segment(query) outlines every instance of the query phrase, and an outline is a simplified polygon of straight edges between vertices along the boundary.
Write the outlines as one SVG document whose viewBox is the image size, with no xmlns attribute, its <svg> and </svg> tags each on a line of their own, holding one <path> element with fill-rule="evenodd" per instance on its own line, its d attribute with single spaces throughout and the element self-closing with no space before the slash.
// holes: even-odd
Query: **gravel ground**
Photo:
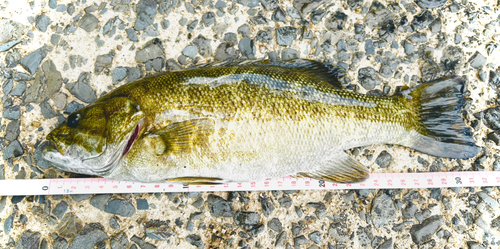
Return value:
<svg viewBox="0 0 500 249">
<path fill-rule="evenodd" d="M 381 145 L 353 149 L 348 151 L 374 172 L 410 172 L 478 170 L 500 170 L 499 146 L 500 142 L 500 110 L 496 107 L 500 81 L 499 73 L 500 11 L 498 1 L 401 0 L 397 1 L 346 0 L 341 1 L 315 0 L 278 1 L 274 0 L 182 0 L 47 1 L 0 1 L 0 71 L 2 94 L 0 144 L 3 160 L 0 166 L 0 179 L 75 177 L 53 168 L 39 159 L 45 135 L 68 115 L 118 86 L 150 74 L 173 69 L 187 68 L 197 64 L 241 58 L 268 58 L 272 59 L 307 58 L 338 64 L 348 69 L 349 76 L 345 83 L 350 90 L 376 95 L 392 95 L 405 86 L 411 87 L 442 76 L 457 74 L 467 79 L 467 110 L 464 114 L 482 151 L 477 157 L 467 160 L 452 160 L 433 157 L 397 146 Z M 0 248 L 10 248 L 293 248 L 498 248 L 500 244 L 500 193 L 497 187 L 410 190 L 301 191 L 88 195 L 0 197 Z"/>
</svg>

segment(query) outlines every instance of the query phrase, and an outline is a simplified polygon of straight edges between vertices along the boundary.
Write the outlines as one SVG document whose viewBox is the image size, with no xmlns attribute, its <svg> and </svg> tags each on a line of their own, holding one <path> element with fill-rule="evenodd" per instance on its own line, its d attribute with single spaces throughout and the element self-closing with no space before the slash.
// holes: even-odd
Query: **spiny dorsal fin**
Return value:
<svg viewBox="0 0 500 249">
<path fill-rule="evenodd" d="M 150 135 L 156 135 L 162 138 L 166 145 L 166 151 L 171 152 L 177 154 L 187 152 L 189 152 L 196 147 L 200 147 L 206 145 L 208 142 L 208 138 L 214 131 L 214 122 L 210 119 L 204 118 L 202 119 L 196 119 L 173 123 L 169 125 L 164 129 L 156 132 Z"/>
<path fill-rule="evenodd" d="M 318 171 L 312 172 L 304 172 L 298 173 L 298 176 L 303 177 L 308 177 L 313 178 L 319 180 L 342 183 L 349 183 L 360 182 L 368 178 L 368 169 L 363 165 L 359 162 L 348 155 L 346 153 L 342 152 L 338 157 L 331 161 L 325 162 L 323 169 Z"/>
</svg>

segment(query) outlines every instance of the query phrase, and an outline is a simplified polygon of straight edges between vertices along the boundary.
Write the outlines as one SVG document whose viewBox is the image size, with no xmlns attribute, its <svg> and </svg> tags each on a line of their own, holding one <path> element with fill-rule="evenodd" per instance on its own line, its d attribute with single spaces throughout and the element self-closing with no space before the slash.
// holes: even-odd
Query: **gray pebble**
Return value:
<svg viewBox="0 0 500 249">
<path fill-rule="evenodd" d="M 413 34 L 408 37 L 408 41 L 409 41 L 415 44 L 422 43 L 427 41 L 427 37 L 426 33 L 422 33 L 418 32 Z"/>
<path fill-rule="evenodd" d="M 163 47 L 162 43 L 159 39 L 155 38 L 146 43 L 143 48 L 137 51 L 136 53 L 135 60 L 141 63 L 145 63 L 150 60 L 152 60 L 156 58 L 160 58 L 165 59 L 165 56 Z M 130 74 L 130 69 L 129 72 Z"/>
<path fill-rule="evenodd" d="M 11 158 L 15 158 L 23 155 L 24 154 L 24 150 L 21 144 L 18 140 L 14 140 L 16 141 L 11 142 L 8 146 L 3 149 L 3 159 L 6 160 Z"/>
<path fill-rule="evenodd" d="M 376 196 L 372 201 L 372 207 L 371 211 L 372 221 L 375 227 L 381 227 L 388 224 L 393 222 L 397 219 L 396 210 L 393 202 L 390 196 L 382 192 Z"/>
<path fill-rule="evenodd" d="M 278 199 L 278 201 L 282 207 L 287 209 L 287 208 L 291 207 L 292 203 L 292 202 L 291 198 L 287 195 L 284 195 L 284 196 Z"/>
<path fill-rule="evenodd" d="M 291 27 L 292 26 L 288 26 L 286 27 L 282 27 L 276 28 L 276 38 L 278 45 L 285 46 L 291 46 L 293 42 L 296 38 L 297 34 L 297 28 Z"/>
<path fill-rule="evenodd" d="M 232 217 L 234 213 L 232 203 L 219 196 L 213 195 L 209 195 L 207 200 L 208 204 L 208 208 L 212 217 Z"/>
<path fill-rule="evenodd" d="M 288 15 L 289 16 L 294 19 L 301 19 L 301 16 L 297 10 L 293 7 L 288 6 L 286 10 Z"/>
<path fill-rule="evenodd" d="M 286 14 L 284 9 L 280 7 L 277 7 L 274 11 L 272 16 L 272 20 L 277 23 L 278 22 L 286 23 Z"/>
<path fill-rule="evenodd" d="M 297 59 L 301 58 L 300 57 L 300 55 L 298 51 L 294 49 L 289 48 L 285 48 L 287 49 L 282 50 L 282 60 Z"/>
<path fill-rule="evenodd" d="M 61 237 L 57 237 L 54 241 L 53 245 L 52 243 L 52 248 L 55 249 L 67 249 L 68 247 L 68 243 L 66 239 Z"/>
<path fill-rule="evenodd" d="M 194 58 L 198 53 L 198 48 L 196 46 L 192 45 L 189 45 L 187 46 L 183 49 L 182 54 L 190 58 Z"/>
<path fill-rule="evenodd" d="M 104 233 L 104 228 L 101 224 L 97 223 L 90 223 L 83 228 L 72 240 L 68 248 L 69 249 L 91 249 L 98 244 L 104 241 L 109 238 L 105 232 Z"/>
<path fill-rule="evenodd" d="M 469 62 L 471 67 L 476 68 L 474 69 L 479 69 L 483 67 L 486 63 L 486 58 L 480 53 L 476 51 L 476 53 L 470 58 Z"/>
<path fill-rule="evenodd" d="M 271 44 L 273 38 L 271 32 L 263 30 L 259 30 L 255 38 L 255 40 L 263 43 Z"/>
<path fill-rule="evenodd" d="M 346 22 L 347 20 L 347 15 L 344 13 L 340 11 L 338 11 L 334 13 L 325 21 L 325 26 L 327 29 L 332 31 L 343 30 Z"/>
<path fill-rule="evenodd" d="M 395 15 L 392 11 L 388 9 L 378 1 L 374 1 L 370 7 L 365 18 L 365 25 L 371 28 L 378 26 L 380 26 L 389 21 L 395 19 Z"/>
<path fill-rule="evenodd" d="M 55 117 L 56 115 L 55 111 L 52 108 L 48 102 L 48 99 L 47 99 L 43 101 L 42 101 L 39 106 L 40 106 L 42 115 L 45 117 L 43 118 L 49 119 Z"/>
<path fill-rule="evenodd" d="M 313 232 L 308 235 L 309 239 L 315 243 L 316 244 L 321 244 L 322 236 L 321 232 L 317 231 L 315 231 Z"/>
<path fill-rule="evenodd" d="M 203 22 L 206 27 L 207 27 L 214 24 L 215 22 L 215 13 L 213 12 L 208 12 L 204 14 L 203 13 L 202 20 Z"/>
<path fill-rule="evenodd" d="M 259 202 L 261 202 L 262 211 L 264 215 L 264 216 L 269 217 L 269 216 L 275 208 L 272 203 L 270 199 L 267 195 L 263 194 L 259 196 Z"/>
<path fill-rule="evenodd" d="M 138 38 L 136 33 L 134 29 L 130 28 L 129 28 L 125 30 L 127 34 L 127 36 L 131 41 L 136 42 L 138 41 Z"/>
<path fill-rule="evenodd" d="M 33 232 L 30 230 L 28 230 L 24 232 L 23 233 L 17 242 L 16 247 L 17 248 L 39 248 L 40 242 L 40 233 L 38 232 Z"/>
<path fill-rule="evenodd" d="M 10 122 L 9 123 L 7 126 L 4 139 L 8 141 L 13 141 L 17 139 L 20 133 L 20 124 L 21 124 L 19 120 L 14 120 Z"/>
<path fill-rule="evenodd" d="M 483 191 L 479 192 L 477 194 L 489 207 L 495 211 L 496 211 L 500 210 L 500 206 L 498 202 L 493 198 L 485 192 Z"/>
<path fill-rule="evenodd" d="M 277 239 L 275 243 L 275 247 L 283 247 L 287 239 L 287 233 L 288 232 L 284 231 L 279 234 Z"/>
<path fill-rule="evenodd" d="M 294 0 L 293 3 L 293 7 L 300 13 L 302 17 L 304 17 L 308 14 L 315 10 L 317 7 L 324 3 L 324 0 Z"/>
<path fill-rule="evenodd" d="M 186 237 L 186 241 L 195 246 L 199 249 L 204 248 L 204 244 L 201 239 L 201 237 L 195 234 L 191 234 Z"/>
<path fill-rule="evenodd" d="M 67 5 L 67 12 L 69 15 L 73 15 L 74 11 L 75 11 L 75 7 L 74 3 L 70 3 L 68 4 Z"/>
<path fill-rule="evenodd" d="M 121 199 L 117 199 L 115 198 L 113 199 L 112 199 L 108 202 L 104 211 L 113 214 L 128 217 L 130 217 L 135 214 L 136 209 L 135 208 L 129 201 Z"/>
<path fill-rule="evenodd" d="M 256 227 L 257 227 L 258 224 L 260 220 L 260 214 L 255 212 L 249 212 L 237 211 L 233 218 L 235 223 L 240 227 L 245 230 L 250 230 Z"/>
<path fill-rule="evenodd" d="M 254 40 L 251 40 L 245 37 L 243 37 L 240 41 L 238 47 L 242 55 L 243 56 L 249 59 L 254 59 L 255 57 L 256 49 L 254 44 Z"/>
<path fill-rule="evenodd" d="M 69 83 L 66 84 L 66 87 L 69 91 L 71 93 L 76 97 L 82 101 L 86 103 L 89 103 L 93 102 L 97 99 L 95 91 L 89 84 L 90 78 L 90 73 L 86 72 L 82 72 L 79 77 L 77 82 L 73 82 Z"/>
<path fill-rule="evenodd" d="M 14 213 L 12 214 L 4 221 L 3 232 L 3 233 L 7 235 L 8 234 L 9 234 L 13 226 L 15 215 Z"/>
<path fill-rule="evenodd" d="M 65 12 L 67 10 L 67 6 L 63 4 L 59 4 L 58 6 L 57 4 L 56 11 L 57 12 Z"/>
<path fill-rule="evenodd" d="M 443 69 L 446 70 L 454 71 L 460 68 L 459 66 L 461 65 L 464 56 L 464 52 L 463 51 L 460 47 L 456 46 L 447 46 L 443 51 L 443 55 L 441 58 L 440 64 Z"/>
<path fill-rule="evenodd" d="M 21 59 L 19 63 L 23 66 L 23 68 L 27 70 L 30 74 L 34 74 L 36 71 L 41 62 L 45 57 L 47 53 L 45 47 L 42 47 L 38 49 L 27 55 Z"/>
<path fill-rule="evenodd" d="M 237 33 L 241 35 L 243 36 L 241 37 L 250 38 L 251 38 L 251 34 L 250 27 L 248 24 L 244 24 L 239 27 L 238 26 Z"/>
<path fill-rule="evenodd" d="M 77 102 L 75 101 L 73 101 L 69 103 L 64 110 L 65 115 L 66 114 L 70 114 L 84 107 L 84 105 Z"/>
<path fill-rule="evenodd" d="M 160 220 L 150 220 L 145 226 L 145 234 L 146 236 L 156 240 L 167 241 L 170 236 L 172 236 L 173 232 L 171 228 L 168 227 L 169 222 Z"/>
<path fill-rule="evenodd" d="M 233 46 L 237 44 L 238 42 L 237 34 L 235 33 L 229 32 L 224 34 L 224 40 L 229 46 Z"/>
<path fill-rule="evenodd" d="M 412 54 L 415 50 L 415 46 L 411 43 L 408 41 L 404 41 L 404 44 L 403 45 L 405 53 L 408 55 Z"/>
<path fill-rule="evenodd" d="M 402 215 L 404 219 L 412 219 L 415 215 L 416 211 L 417 213 L 418 207 L 416 205 L 409 201 L 406 207 L 402 212 Z"/>
<path fill-rule="evenodd" d="M 87 32 L 90 32 L 97 28 L 99 20 L 92 14 L 86 13 L 80 20 L 78 26 Z"/>
<path fill-rule="evenodd" d="M 425 220 L 420 224 L 413 225 L 410 230 L 410 232 L 413 242 L 419 245 L 420 245 L 430 240 L 433 235 L 444 223 L 444 222 L 443 218 L 439 215 L 435 215 L 430 217 Z"/>
<path fill-rule="evenodd" d="M 311 22 L 314 24 L 318 24 L 321 20 L 326 14 L 326 11 L 324 10 L 314 10 L 311 15 Z"/>
<path fill-rule="evenodd" d="M 156 1 L 152 0 L 140 0 L 137 4 L 135 9 L 137 16 L 137 18 L 134 25 L 134 29 L 138 31 L 145 30 L 148 26 L 153 24 L 157 10 L 157 5 Z"/>
<path fill-rule="evenodd" d="M 273 230 L 279 233 L 283 230 L 283 228 L 282 224 L 278 218 L 272 218 L 267 224 L 268 227 Z"/>
<path fill-rule="evenodd" d="M 4 180 L 5 179 L 4 174 L 4 165 L 0 165 L 0 180 Z M 2 211 L 5 205 L 5 200 L 2 198 L 4 197 L 0 198 L 0 212 Z M 2 203 L 3 201 L 3 205 Z"/>
<path fill-rule="evenodd" d="M 426 8 L 431 9 L 439 7 L 443 5 L 448 1 L 446 0 L 414 0 L 416 4 L 422 8 Z"/>
<path fill-rule="evenodd" d="M 227 3 L 221 0 L 218 0 L 215 5 L 215 9 L 216 8 L 220 9 L 225 8 L 227 7 Z"/>
<path fill-rule="evenodd" d="M 381 81 L 376 72 L 372 67 L 366 67 L 358 70 L 358 78 L 359 82 L 363 88 L 364 87 L 367 91 L 373 89 L 376 85 L 380 85 Z"/>
<path fill-rule="evenodd" d="M 371 55 L 375 54 L 375 49 L 373 43 L 371 39 L 369 39 L 365 41 L 365 51 L 366 55 Z"/>
<path fill-rule="evenodd" d="M 194 20 L 188 23 L 187 27 L 187 31 L 190 32 L 192 32 L 197 26 L 199 22 L 199 20 L 197 19 Z"/>
<path fill-rule="evenodd" d="M 309 240 L 303 235 L 299 236 L 298 236 L 294 238 L 294 244 L 297 246 L 309 244 Z"/>
<path fill-rule="evenodd" d="M 108 54 L 98 55 L 96 58 L 94 70 L 94 73 L 99 74 L 105 69 L 109 69 L 109 68 L 111 65 L 113 60 L 113 56 L 115 55 L 114 51 L 113 51 Z"/>
<path fill-rule="evenodd" d="M 198 48 L 198 52 L 201 56 L 206 57 L 211 57 L 212 55 L 212 50 L 210 40 L 201 35 L 198 35 L 193 41 L 192 43 Z"/>
<path fill-rule="evenodd" d="M 104 211 L 106 204 L 109 200 L 111 197 L 111 195 L 109 194 L 98 194 L 91 198 L 90 203 L 90 204 L 96 208 L 97 208 L 102 211 Z"/>
<path fill-rule="evenodd" d="M 67 96 L 66 94 L 61 92 L 58 92 L 51 95 L 51 99 L 53 100 L 55 105 L 57 109 L 62 110 L 66 107 L 66 102 Z"/>
<path fill-rule="evenodd" d="M 139 237 L 135 235 L 133 237 L 132 235 L 131 241 L 135 243 L 142 249 L 152 249 L 157 248 L 156 246 L 152 244 L 147 242 L 142 238 Z M 129 249 L 136 249 L 138 248 L 134 245 Z"/>
<path fill-rule="evenodd" d="M 438 172 L 444 169 L 445 169 L 445 165 L 443 164 L 442 159 L 438 158 L 439 159 L 434 160 L 430 167 L 430 171 L 433 172 Z"/>
<path fill-rule="evenodd" d="M 140 198 L 136 199 L 137 205 L 137 209 L 140 210 L 148 210 L 149 208 L 149 204 L 147 200 L 148 199 L 138 199 Z"/>
<path fill-rule="evenodd" d="M 52 61 L 53 60 L 46 60 L 42 65 L 40 70 L 37 72 L 37 76 L 33 84 L 26 90 L 25 103 L 36 103 L 40 102 L 44 100 L 51 95 L 59 91 L 62 85 L 62 78 L 61 74 L 57 69 Z"/>
<path fill-rule="evenodd" d="M 160 23 L 162 27 L 163 30 L 168 29 L 169 25 L 170 27 L 170 22 L 169 20 L 165 20 Z"/>
<path fill-rule="evenodd" d="M 92 194 L 72 194 L 74 195 L 69 195 L 72 197 L 73 201 L 77 202 L 77 203 L 87 199 L 90 199 L 92 196 Z"/>
<path fill-rule="evenodd" d="M 266 18 L 265 17 L 261 15 L 256 15 L 258 16 L 254 16 L 250 18 L 251 22 L 257 25 L 266 24 L 268 22 Z"/>
<path fill-rule="evenodd" d="M 55 9 L 57 6 L 57 0 L 49 0 L 49 7 L 53 9 Z"/>
<path fill-rule="evenodd" d="M 130 244 L 127 236 L 126 233 L 122 232 L 117 235 L 112 237 L 111 236 L 110 243 L 111 249 L 125 249 L 130 248 Z"/>
<path fill-rule="evenodd" d="M 384 168 L 388 168 L 391 164 L 393 161 L 393 159 L 390 153 L 389 153 L 385 150 L 380 153 L 375 161 L 376 164 L 380 166 L 378 167 Z"/>
<path fill-rule="evenodd" d="M 120 225 L 119 225 L 117 217 L 111 217 L 109 223 L 110 227 L 116 230 L 120 230 Z"/>
<path fill-rule="evenodd" d="M 42 14 L 36 17 L 36 27 L 39 31 L 44 32 L 48 29 L 47 28 L 50 23 L 50 18 L 43 13 Z"/>
<path fill-rule="evenodd" d="M 371 227 L 359 227 L 357 231 L 356 230 L 356 235 L 358 238 L 358 242 L 359 242 L 361 246 L 365 247 L 369 245 L 372 240 L 373 236 L 371 231 Z"/>
<path fill-rule="evenodd" d="M 112 75 L 112 83 L 115 85 L 122 81 L 123 80 L 127 77 L 127 68 L 123 67 L 118 67 L 114 69 Z"/>
<path fill-rule="evenodd" d="M 68 203 L 64 201 L 61 201 L 52 211 L 53 214 L 60 219 L 62 219 L 64 215 L 68 208 Z"/>
<path fill-rule="evenodd" d="M 423 12 L 418 15 L 415 16 L 411 24 L 412 25 L 414 30 L 418 30 L 426 28 L 433 20 L 434 22 L 434 17 L 433 17 L 431 12 L 427 10 L 424 10 Z"/>
<path fill-rule="evenodd" d="M 26 82 L 22 81 L 24 82 L 19 82 L 14 89 L 10 94 L 12 96 L 21 96 L 23 95 L 25 91 L 27 86 Z M 5 92 L 4 93 L 5 95 Z"/>
</svg>

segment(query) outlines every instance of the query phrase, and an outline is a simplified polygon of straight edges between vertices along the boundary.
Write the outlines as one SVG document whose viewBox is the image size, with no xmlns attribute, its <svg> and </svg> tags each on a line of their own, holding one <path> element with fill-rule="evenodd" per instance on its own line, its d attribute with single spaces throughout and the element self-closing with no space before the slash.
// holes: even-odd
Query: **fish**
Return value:
<svg viewBox="0 0 500 249">
<path fill-rule="evenodd" d="M 346 90 L 341 83 L 347 72 L 339 67 L 312 60 L 295 59 L 278 62 L 262 61 L 247 61 L 199 67 L 192 69 L 166 72 L 141 79 L 118 87 L 91 104 L 69 115 L 64 123 L 51 131 L 46 138 L 51 143 L 42 152 L 43 157 L 61 170 L 83 174 L 100 176 L 109 179 L 149 183 L 170 181 L 191 184 L 220 184 L 230 182 L 250 182 L 286 176 L 305 177 L 340 183 L 364 181 L 369 175 L 369 169 L 345 151 L 351 148 L 380 144 L 395 144 L 437 157 L 466 159 L 476 156 L 479 150 L 463 117 L 465 100 L 464 95 L 465 80 L 457 75 L 424 83 L 391 96 L 370 96 Z"/>
</svg>

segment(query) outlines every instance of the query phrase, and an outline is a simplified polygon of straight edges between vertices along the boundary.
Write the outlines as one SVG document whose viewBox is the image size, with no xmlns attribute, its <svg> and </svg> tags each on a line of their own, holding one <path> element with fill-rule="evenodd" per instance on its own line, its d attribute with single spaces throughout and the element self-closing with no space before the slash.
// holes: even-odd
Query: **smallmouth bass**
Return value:
<svg viewBox="0 0 500 249">
<path fill-rule="evenodd" d="M 452 158 L 467 158 L 475 156 L 479 151 L 462 117 L 464 79 L 457 77 L 446 78 L 423 84 L 405 93 L 387 97 L 369 96 L 343 90 L 339 80 L 345 73 L 338 68 L 307 60 L 292 60 L 277 63 L 251 62 L 215 67 L 202 67 L 189 70 L 168 72 L 136 81 L 117 88 L 92 104 L 69 115 L 66 121 L 46 137 L 53 144 L 43 150 L 43 157 L 62 170 L 100 176 L 110 179 L 143 182 L 177 181 L 196 184 L 211 184 L 232 181 L 256 181 L 268 178 L 292 175 L 337 182 L 356 182 L 364 180 L 368 175 L 368 169 L 343 151 L 350 148 L 375 144 L 399 144 L 434 156 Z"/>
</svg>

